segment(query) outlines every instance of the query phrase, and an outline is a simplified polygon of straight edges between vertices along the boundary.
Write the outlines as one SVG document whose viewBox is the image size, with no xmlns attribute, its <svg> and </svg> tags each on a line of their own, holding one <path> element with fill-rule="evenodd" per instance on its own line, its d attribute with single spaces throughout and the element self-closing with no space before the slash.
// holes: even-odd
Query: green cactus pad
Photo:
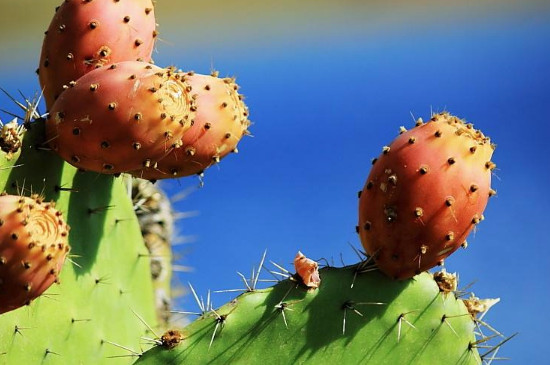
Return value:
<svg viewBox="0 0 550 365">
<path fill-rule="evenodd" d="M 321 282 L 319 289 L 309 291 L 294 280 L 288 279 L 270 288 L 246 292 L 219 309 L 209 310 L 183 330 L 181 342 L 173 349 L 164 344 L 145 352 L 136 363 L 141 365 L 152 364 L 338 364 L 480 364 L 481 360 L 475 346 L 475 323 L 461 299 L 457 299 L 453 293 L 443 294 L 430 273 L 423 273 L 405 281 L 393 281 L 376 270 L 355 275 L 361 266 L 356 265 L 343 268 L 325 268 L 320 270 Z"/>
<path fill-rule="evenodd" d="M 156 321 L 148 253 L 144 244 L 124 179 L 93 173 L 80 172 L 64 162 L 53 153 L 43 149 L 44 124 L 36 121 L 24 137 L 22 150 L 9 160 L 3 152 L 0 156 L 0 189 L 12 194 L 29 195 L 34 192 L 43 195 L 46 201 L 53 200 L 71 227 L 69 237 L 71 261 L 66 261 L 60 276 L 61 283 L 51 287 L 40 297 L 30 304 L 0 316 L 0 364 L 130 364 L 142 349 L 141 335 L 145 335 L 148 330 L 144 322 L 154 327 Z M 134 351 L 125 350 L 122 346 Z"/>
</svg>

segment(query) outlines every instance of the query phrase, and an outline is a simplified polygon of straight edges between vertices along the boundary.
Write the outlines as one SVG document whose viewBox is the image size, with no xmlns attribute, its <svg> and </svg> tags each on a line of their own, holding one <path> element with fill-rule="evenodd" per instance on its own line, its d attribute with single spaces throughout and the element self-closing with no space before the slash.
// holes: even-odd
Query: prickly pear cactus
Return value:
<svg viewBox="0 0 550 365">
<path fill-rule="evenodd" d="M 142 347 L 139 336 L 149 331 L 147 325 L 155 326 L 155 313 L 148 252 L 143 242 L 124 179 L 100 174 L 79 172 L 44 147 L 44 122 L 30 123 L 31 129 L 24 134 L 21 150 L 0 155 L 0 190 L 24 196 L 39 194 L 47 201 L 54 201 L 70 225 L 69 240 L 71 252 L 61 271 L 59 285 L 54 285 L 27 306 L 0 315 L 0 363 L 15 364 L 75 364 L 130 363 L 132 354 L 126 348 L 138 350 Z"/>
<path fill-rule="evenodd" d="M 478 325 L 462 300 L 453 293 L 445 292 L 429 273 L 423 273 L 407 281 L 394 281 L 376 270 L 369 269 L 363 264 L 341 268 L 324 268 L 319 271 L 321 284 L 318 289 L 309 289 L 294 278 L 288 279 L 268 289 L 250 290 L 218 309 L 207 308 L 197 320 L 181 331 L 172 331 L 161 338 L 158 346 L 142 355 L 136 364 L 250 364 L 254 363 L 275 364 L 331 363 L 358 364 L 481 364 L 474 331 Z"/>
<path fill-rule="evenodd" d="M 171 288 L 172 268 L 172 237 L 174 229 L 174 216 L 171 202 L 165 193 L 158 185 L 146 180 L 134 178 L 132 182 L 132 199 L 141 230 L 145 245 L 149 251 L 151 272 L 155 296 L 157 320 L 160 327 L 167 330 L 172 318 L 170 311 L 173 297 Z"/>
</svg>

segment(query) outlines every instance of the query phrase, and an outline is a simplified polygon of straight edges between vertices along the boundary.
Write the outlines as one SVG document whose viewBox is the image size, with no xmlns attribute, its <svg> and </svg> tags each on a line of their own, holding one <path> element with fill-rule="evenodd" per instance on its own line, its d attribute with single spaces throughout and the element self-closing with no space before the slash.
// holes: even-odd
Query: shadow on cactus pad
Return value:
<svg viewBox="0 0 550 365">
<path fill-rule="evenodd" d="M 185 364 L 189 363 L 274 364 L 330 363 L 361 364 L 424 364 L 431 363 L 460 364 L 480 364 L 482 360 L 477 348 L 476 332 L 480 331 L 480 324 L 455 292 L 442 292 L 432 274 L 426 272 L 404 281 L 393 281 L 374 269 L 366 269 L 362 264 L 340 268 L 328 267 L 320 270 L 321 284 L 318 289 L 308 290 L 292 279 L 283 280 L 271 288 L 247 291 L 218 309 L 206 308 L 198 319 L 182 330 L 182 338 L 177 346 L 159 346 L 143 354 L 136 364 Z"/>
</svg>

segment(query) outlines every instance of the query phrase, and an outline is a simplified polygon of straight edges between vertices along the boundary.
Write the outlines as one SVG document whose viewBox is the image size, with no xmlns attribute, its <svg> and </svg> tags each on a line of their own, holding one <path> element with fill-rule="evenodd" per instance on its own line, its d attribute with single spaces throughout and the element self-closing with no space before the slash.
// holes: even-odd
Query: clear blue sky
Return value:
<svg viewBox="0 0 550 365">
<path fill-rule="evenodd" d="M 198 211 L 200 215 L 178 222 L 180 234 L 196 236 L 195 241 L 177 247 L 178 264 L 193 266 L 194 272 L 180 274 L 175 281 L 181 285 L 191 282 L 202 296 L 209 290 L 242 288 L 236 270 L 248 274 L 267 248 L 268 258 L 289 268 L 298 249 L 311 257 L 353 263 L 357 260 L 348 244 L 360 245 L 354 229 L 357 217 L 357 191 L 361 189 L 369 172 L 370 162 L 397 134 L 400 125 L 413 126 L 412 115 L 428 119 L 431 111 L 447 110 L 475 124 L 498 144 L 494 157 L 497 167 L 493 182 L 499 196 L 492 199 L 468 249 L 459 251 L 447 260 L 447 270 L 459 273 L 462 287 L 475 280 L 474 292 L 481 297 L 502 298 L 485 318 L 504 334 L 520 333 L 498 353 L 512 359 L 509 364 L 539 364 L 547 362 L 547 310 L 550 306 L 550 243 L 547 213 L 550 203 L 548 166 L 550 126 L 550 6 L 542 5 L 503 11 L 496 5 L 484 14 L 441 10 L 436 14 L 411 14 L 393 18 L 390 10 L 372 26 L 361 23 L 361 14 L 348 14 L 342 7 L 338 23 L 292 31 L 292 21 L 284 32 L 268 31 L 255 36 L 250 43 L 240 38 L 217 44 L 200 43 L 200 30 L 163 26 L 165 42 L 159 44 L 155 63 L 164 66 L 170 64 L 208 74 L 212 64 L 224 75 L 236 75 L 251 111 L 253 138 L 246 138 L 239 146 L 240 154 L 230 156 L 206 172 L 204 188 L 196 189 L 199 180 L 188 178 L 162 184 L 171 195 L 190 187 L 193 193 L 175 205 L 177 211 Z M 0 55 L 0 86 L 12 92 L 34 93 L 39 88 L 34 73 L 39 53 L 22 48 L 21 54 Z M 195 305 L 189 295 L 177 302 L 178 309 L 193 310 Z M 227 295 L 215 294 L 214 305 L 220 305 L 231 297 Z M 10 105 L 0 94 L 0 106 Z M 229 39 L 220 29 L 222 40 Z"/>
</svg>

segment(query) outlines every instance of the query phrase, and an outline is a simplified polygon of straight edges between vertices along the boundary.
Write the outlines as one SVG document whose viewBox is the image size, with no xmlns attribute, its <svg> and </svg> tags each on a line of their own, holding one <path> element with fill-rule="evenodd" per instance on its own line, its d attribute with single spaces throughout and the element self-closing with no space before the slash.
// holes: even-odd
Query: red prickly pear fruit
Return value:
<svg viewBox="0 0 550 365">
<path fill-rule="evenodd" d="M 54 203 L 45 203 L 39 196 L 25 197 L 10 195 L 1 195 L 0 200 L 0 314 L 10 311 L 27 304 L 39 296 L 55 282 L 58 282 L 58 277 L 70 248 L 68 242 L 68 235 L 69 227 L 64 221 L 61 213 L 54 208 Z"/>
<path fill-rule="evenodd" d="M 201 173 L 210 166 L 218 162 L 231 152 L 237 152 L 237 144 L 243 136 L 249 133 L 247 129 L 250 124 L 248 118 L 248 110 L 238 92 L 238 87 L 233 78 L 219 78 L 214 75 L 202 75 L 191 72 L 186 75 L 186 80 L 192 88 L 192 93 L 197 106 L 197 112 L 192 126 L 184 135 L 182 139 L 182 148 L 172 150 L 164 159 L 159 161 L 156 167 L 142 169 L 132 172 L 133 176 L 151 180 L 187 176 Z"/>
<path fill-rule="evenodd" d="M 483 218 L 483 213 L 489 198 L 495 191 L 490 189 L 491 171 L 496 165 L 490 161 L 494 148 L 489 139 L 471 125 L 447 113 L 436 114 L 427 124 L 419 120 L 416 127 L 408 131 L 404 131 L 388 146 L 384 147 L 383 152 L 378 159 L 374 160 L 372 169 L 363 189 L 360 194 L 358 231 L 362 244 L 369 255 L 373 257 L 382 272 L 396 279 L 405 279 L 442 263 L 444 259 L 461 246 L 470 232 Z"/>
<path fill-rule="evenodd" d="M 302 282 L 306 287 L 314 289 L 319 287 L 321 281 L 318 270 L 318 263 L 308 258 L 299 251 L 298 252 L 294 260 L 294 264 L 296 272 Z"/>
<path fill-rule="evenodd" d="M 109 174 L 126 172 L 149 166 L 153 166 L 169 152 L 181 146 L 181 138 L 192 123 L 195 108 L 185 76 L 175 72 L 170 68 L 165 69 L 139 61 L 127 61 L 96 69 L 83 76 L 60 96 L 51 110 L 46 123 L 47 140 L 51 148 L 69 163 L 81 169 Z"/>
<path fill-rule="evenodd" d="M 41 85 L 48 110 L 53 106 L 55 100 L 69 83 L 76 80 L 85 74 L 96 68 L 118 62 L 136 60 L 150 62 L 155 39 L 157 35 L 154 8 L 151 0 L 116 1 L 110 0 L 65 0 L 57 9 L 44 38 L 38 71 Z"/>
</svg>

